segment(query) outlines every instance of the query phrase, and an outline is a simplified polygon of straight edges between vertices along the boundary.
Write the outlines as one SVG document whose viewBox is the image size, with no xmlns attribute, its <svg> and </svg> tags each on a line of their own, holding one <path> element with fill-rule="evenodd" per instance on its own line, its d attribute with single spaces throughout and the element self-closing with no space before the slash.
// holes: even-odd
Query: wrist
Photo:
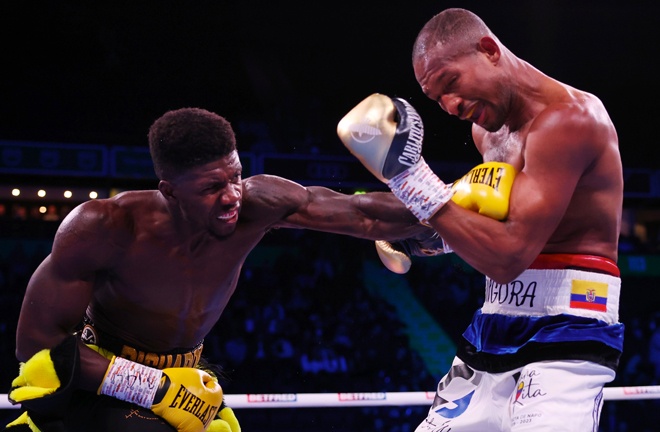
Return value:
<svg viewBox="0 0 660 432">
<path fill-rule="evenodd" d="M 426 223 L 446 202 L 450 200 L 453 194 L 452 188 L 435 175 L 423 158 L 420 158 L 418 162 L 393 178 L 387 183 L 391 190 L 422 223 Z"/>
<path fill-rule="evenodd" d="M 130 361 L 120 357 L 114 357 L 98 390 L 98 394 L 106 395 L 147 408 L 151 408 L 163 374 L 161 370 Z"/>
</svg>

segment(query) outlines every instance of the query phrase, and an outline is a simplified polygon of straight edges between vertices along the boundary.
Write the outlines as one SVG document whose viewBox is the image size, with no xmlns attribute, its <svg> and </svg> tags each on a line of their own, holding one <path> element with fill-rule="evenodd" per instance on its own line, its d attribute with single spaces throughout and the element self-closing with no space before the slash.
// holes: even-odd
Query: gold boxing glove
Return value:
<svg viewBox="0 0 660 432">
<path fill-rule="evenodd" d="M 433 228 L 428 227 L 424 232 L 410 238 L 394 241 L 376 240 L 375 244 L 378 256 L 386 268 L 395 273 L 400 274 L 404 274 L 408 272 L 412 264 L 410 256 L 420 256 L 422 257 L 435 256 L 445 253 L 445 246 L 442 239 Z"/>
<path fill-rule="evenodd" d="M 509 210 L 509 202 L 511 190 L 516 173 L 515 169 L 512 165 L 502 162 L 486 162 L 475 167 L 453 184 L 452 189 L 454 193 L 452 200 L 460 206 L 497 220 L 503 220 L 507 218 Z"/>
<path fill-rule="evenodd" d="M 340 120 L 337 127 L 337 134 L 347 149 L 373 174 L 381 181 L 387 184 L 393 193 L 423 224 L 451 198 L 451 188 L 435 175 L 422 156 L 422 144 L 424 136 L 423 122 L 416 110 L 405 100 L 376 93 L 367 97 Z"/>
</svg>

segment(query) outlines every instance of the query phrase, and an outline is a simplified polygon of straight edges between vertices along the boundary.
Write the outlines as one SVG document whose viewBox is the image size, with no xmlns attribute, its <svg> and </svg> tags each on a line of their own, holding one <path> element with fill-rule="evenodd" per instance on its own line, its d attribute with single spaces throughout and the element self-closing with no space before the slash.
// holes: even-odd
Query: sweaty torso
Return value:
<svg viewBox="0 0 660 432">
<path fill-rule="evenodd" d="M 93 298 L 88 310 L 97 327 L 103 331 L 155 352 L 194 346 L 203 339 L 219 318 L 235 289 L 242 266 L 248 254 L 266 233 L 268 220 L 241 217 L 233 234 L 223 238 L 207 235 L 183 242 L 173 225 L 171 217 L 159 198 L 157 191 L 132 192 L 117 202 L 129 233 L 117 260 L 106 270 L 97 272 Z M 244 207 L 254 207 L 246 197 Z"/>
<path fill-rule="evenodd" d="M 591 146 L 584 146 L 580 155 L 590 160 L 581 173 L 575 189 L 566 191 L 572 197 L 557 227 L 543 249 L 542 253 L 568 253 L 597 255 L 617 260 L 617 253 L 621 206 L 623 197 L 622 169 L 616 132 L 601 102 L 591 95 L 570 89 L 559 103 L 587 116 L 586 122 L 593 122 L 597 131 L 591 139 L 596 142 Z M 484 134 L 478 145 L 485 161 L 501 161 L 511 163 L 519 172 L 525 170 L 527 158 L 531 157 L 535 149 L 528 145 L 528 140 L 535 117 L 513 132 L 504 127 L 500 131 Z M 577 137 L 573 146 L 579 147 L 581 138 Z M 552 139 L 544 141 L 544 145 L 553 145 Z M 546 164 L 552 164 L 553 160 L 548 160 Z M 564 151 L 561 147 L 555 151 Z"/>
</svg>

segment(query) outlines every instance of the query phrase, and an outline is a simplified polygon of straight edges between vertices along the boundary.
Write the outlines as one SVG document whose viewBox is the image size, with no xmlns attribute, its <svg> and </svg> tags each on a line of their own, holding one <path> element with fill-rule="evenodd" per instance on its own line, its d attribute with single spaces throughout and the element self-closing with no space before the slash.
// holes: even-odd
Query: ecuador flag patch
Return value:
<svg viewBox="0 0 660 432">
<path fill-rule="evenodd" d="M 608 283 L 580 280 L 572 280 L 570 303 L 570 308 L 577 308 L 603 312 L 607 311 Z"/>
</svg>

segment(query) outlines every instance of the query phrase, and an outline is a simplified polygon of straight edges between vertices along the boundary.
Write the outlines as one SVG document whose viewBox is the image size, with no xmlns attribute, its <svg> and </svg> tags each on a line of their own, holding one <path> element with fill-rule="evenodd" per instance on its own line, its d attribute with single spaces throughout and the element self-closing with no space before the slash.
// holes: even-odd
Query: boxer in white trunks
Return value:
<svg viewBox="0 0 660 432">
<path fill-rule="evenodd" d="M 457 191 L 432 172 L 421 156 L 424 125 L 412 106 L 402 99 L 383 99 L 383 95 L 371 95 L 347 114 L 338 125 L 338 133 L 349 150 L 399 197 L 420 221 L 433 227 L 451 250 L 486 277 L 485 303 L 467 328 L 450 371 L 439 383 L 436 396 L 427 418 L 418 426 L 417 432 L 552 431 L 597 431 L 604 385 L 613 380 L 623 346 L 623 325 L 617 320 L 621 284 L 616 263 L 623 197 L 623 175 L 616 131 L 602 102 L 595 96 L 562 83 L 546 75 L 509 51 L 478 16 L 464 9 L 446 9 L 427 22 L 418 35 L 413 48 L 413 70 L 423 92 L 449 114 L 472 123 L 472 136 L 484 162 L 506 164 L 514 168 L 515 178 L 508 196 L 505 216 L 491 217 L 491 206 L 502 207 L 502 197 L 490 192 L 457 201 L 452 198 Z M 367 130 L 365 124 L 377 131 L 370 142 L 363 135 L 358 142 L 351 130 Z"/>
</svg>

